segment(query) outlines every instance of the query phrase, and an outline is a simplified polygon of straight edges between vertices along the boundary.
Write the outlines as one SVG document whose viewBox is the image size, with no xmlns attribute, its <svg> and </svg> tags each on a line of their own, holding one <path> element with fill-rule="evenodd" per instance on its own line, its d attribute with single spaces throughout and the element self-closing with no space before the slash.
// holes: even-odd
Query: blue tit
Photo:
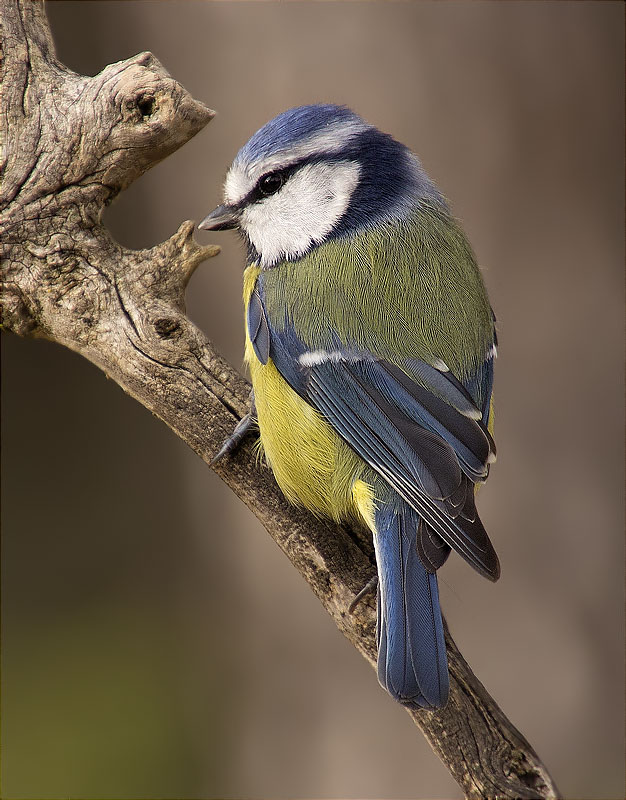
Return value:
<svg viewBox="0 0 626 800">
<path fill-rule="evenodd" d="M 495 458 L 491 397 L 496 337 L 493 314 L 471 247 L 443 198 L 413 152 L 345 107 L 318 103 L 288 110 L 264 125 L 238 152 L 225 180 L 224 202 L 199 224 L 205 230 L 237 229 L 248 247 L 244 287 L 246 331 L 245 359 L 251 375 L 262 449 L 279 485 L 289 500 L 337 521 L 360 518 L 372 531 L 378 574 L 377 610 L 378 680 L 402 705 L 432 709 L 445 707 L 450 689 L 436 574 L 453 548 L 477 571 L 493 581 L 499 577 L 499 561 L 475 508 L 475 489 L 484 481 Z"/>
</svg>

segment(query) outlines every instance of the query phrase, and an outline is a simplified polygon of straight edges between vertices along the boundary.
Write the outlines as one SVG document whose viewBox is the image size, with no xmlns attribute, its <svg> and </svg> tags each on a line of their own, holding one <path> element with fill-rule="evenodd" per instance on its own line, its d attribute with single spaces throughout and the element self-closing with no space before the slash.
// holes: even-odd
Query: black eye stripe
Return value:
<svg viewBox="0 0 626 800">
<path fill-rule="evenodd" d="M 282 168 L 268 172 L 261 176 L 252 190 L 235 205 L 239 209 L 245 208 L 248 205 L 264 200 L 269 195 L 262 192 L 259 185 L 262 180 L 270 175 L 281 174 L 283 187 L 289 178 L 302 167 L 307 164 L 326 163 L 330 163 L 349 160 L 357 161 L 351 153 L 338 152 L 331 155 L 327 154 L 316 154 L 305 157 Z"/>
<path fill-rule="evenodd" d="M 266 173 L 259 178 L 255 186 L 249 193 L 238 205 L 243 206 L 260 201 L 273 194 L 281 188 L 287 181 L 291 175 L 299 169 L 308 160 L 302 160 L 291 164 L 286 167 Z M 262 182 L 271 179 L 277 178 L 280 182 L 276 186 L 273 191 L 263 191 Z"/>
</svg>

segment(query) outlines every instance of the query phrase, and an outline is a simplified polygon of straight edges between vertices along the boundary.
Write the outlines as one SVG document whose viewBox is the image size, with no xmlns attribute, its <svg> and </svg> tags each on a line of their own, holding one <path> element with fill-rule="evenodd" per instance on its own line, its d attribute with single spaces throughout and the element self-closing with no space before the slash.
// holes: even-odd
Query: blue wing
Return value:
<svg viewBox="0 0 626 800">
<path fill-rule="evenodd" d="M 491 439 L 481 422 L 465 416 L 431 392 L 407 378 L 396 368 L 382 361 L 338 361 L 324 362 L 309 368 L 306 377 L 306 397 L 330 422 L 335 429 L 355 450 L 423 519 L 436 534 L 481 573 L 494 581 L 499 575 L 498 559 L 474 508 L 474 481 L 486 478 L 491 453 Z"/>
<path fill-rule="evenodd" d="M 474 483 L 486 479 L 496 448 L 487 429 L 492 369 L 491 359 L 487 359 L 466 387 L 451 374 L 417 359 L 409 360 L 400 367 L 370 353 L 353 351 L 346 343 L 335 341 L 329 350 L 309 352 L 288 321 L 280 331 L 273 327 L 264 310 L 258 287 L 252 295 L 248 311 L 248 327 L 255 351 L 264 364 L 270 356 L 279 371 L 292 388 L 325 417 L 337 432 L 426 523 L 428 535 L 418 536 L 418 549 L 425 567 L 432 571 L 441 564 L 441 541 L 454 549 L 478 571 L 493 581 L 500 577 L 498 560 L 474 506 Z"/>
</svg>

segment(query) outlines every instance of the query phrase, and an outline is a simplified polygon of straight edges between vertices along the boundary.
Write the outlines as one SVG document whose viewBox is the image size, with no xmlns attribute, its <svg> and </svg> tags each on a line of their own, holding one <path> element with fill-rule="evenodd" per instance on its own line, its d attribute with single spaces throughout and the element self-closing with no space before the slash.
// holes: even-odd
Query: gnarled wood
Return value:
<svg viewBox="0 0 626 800">
<path fill-rule="evenodd" d="M 188 279 L 199 263 L 219 252 L 219 247 L 199 247 L 192 239 L 193 224 L 186 221 L 172 237 L 150 249 L 135 252 L 117 245 L 100 222 L 103 207 L 130 182 L 195 135 L 214 115 L 176 83 L 149 52 L 110 66 L 94 77 L 78 76 L 57 62 L 41 2 L 2 0 L 2 146 L 0 206 L 3 327 L 17 334 L 47 337 L 85 356 L 167 424 L 208 463 L 246 409 L 249 386 L 216 352 L 211 344 L 185 315 L 184 293 Z M 257 464 L 250 442 L 213 468 L 257 516 L 315 592 L 340 629 L 373 666 L 376 659 L 374 602 L 361 603 L 354 614 L 347 613 L 351 601 L 373 572 L 372 548 L 362 532 L 317 521 L 305 512 L 288 505 L 267 469 Z M 514 728 L 470 670 L 447 631 L 451 684 L 448 708 L 435 712 L 409 712 L 469 798 L 556 798 L 558 793 L 547 771 L 524 737 Z"/>
</svg>

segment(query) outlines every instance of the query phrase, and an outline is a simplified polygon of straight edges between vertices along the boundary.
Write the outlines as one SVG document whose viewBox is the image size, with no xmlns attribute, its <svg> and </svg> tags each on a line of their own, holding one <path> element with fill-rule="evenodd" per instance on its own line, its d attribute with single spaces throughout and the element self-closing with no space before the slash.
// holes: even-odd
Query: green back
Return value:
<svg viewBox="0 0 626 800">
<path fill-rule="evenodd" d="M 407 220 L 383 225 L 346 239 L 333 240 L 318 247 L 298 261 L 282 263 L 262 273 L 261 278 L 267 312 L 274 327 L 281 331 L 290 325 L 310 349 L 334 349 L 333 332 L 338 335 L 343 345 L 365 350 L 399 365 L 406 358 L 419 358 L 430 363 L 441 358 L 460 380 L 470 377 L 484 360 L 493 342 L 493 319 L 485 288 L 473 254 L 465 236 L 454 220 L 442 209 L 424 206 Z"/>
</svg>

